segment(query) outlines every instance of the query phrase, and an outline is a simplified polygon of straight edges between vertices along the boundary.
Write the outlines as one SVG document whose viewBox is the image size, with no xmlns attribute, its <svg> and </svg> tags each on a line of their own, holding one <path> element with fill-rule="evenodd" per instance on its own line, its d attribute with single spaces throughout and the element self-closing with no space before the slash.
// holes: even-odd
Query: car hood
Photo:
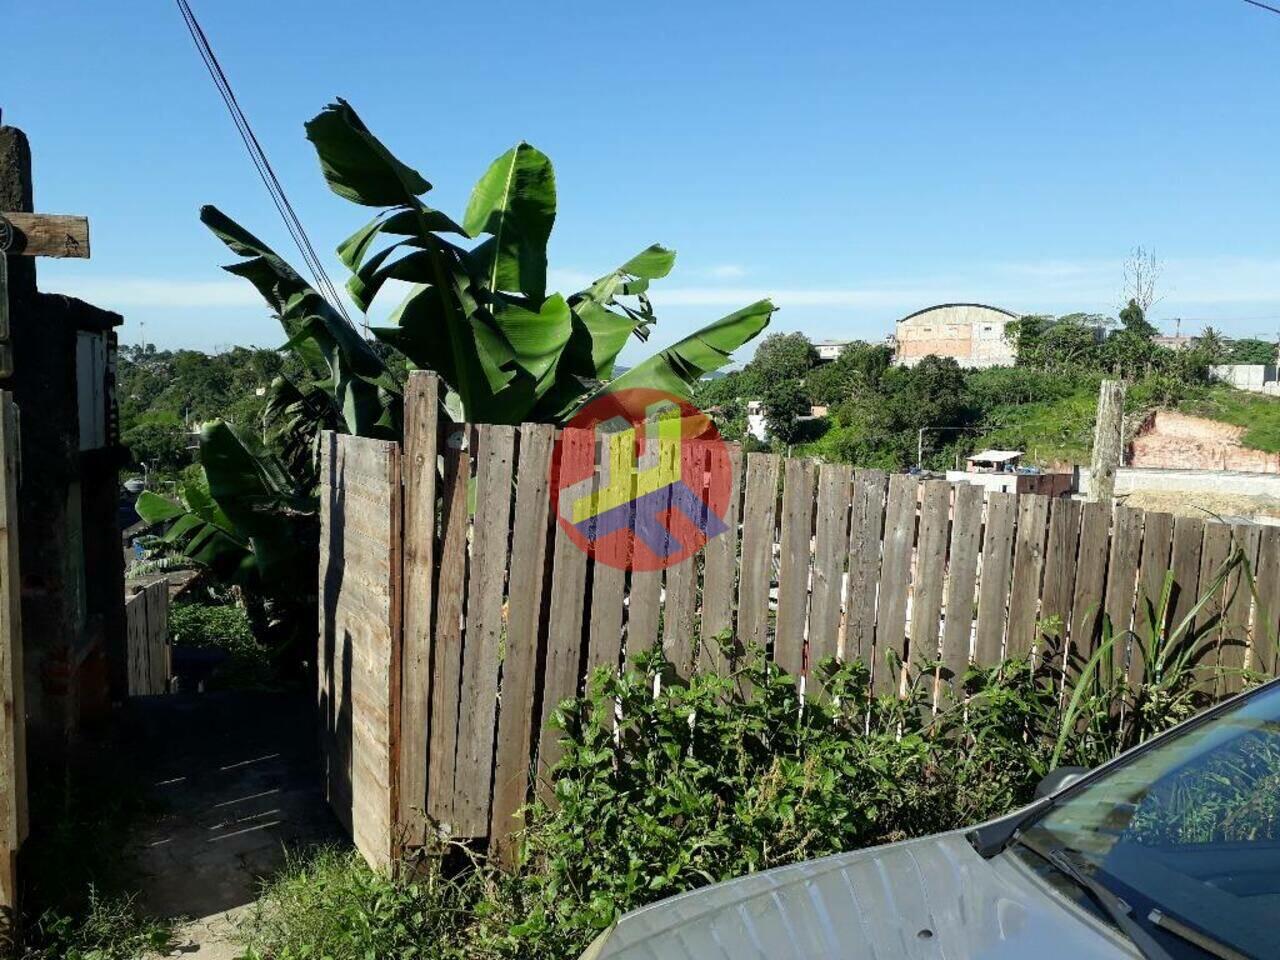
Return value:
<svg viewBox="0 0 1280 960">
<path fill-rule="evenodd" d="M 730 960 L 840 958 L 959 960 L 966 958 L 1031 958 L 1133 957 L 1124 942 L 1065 899 L 1051 892 L 1009 852 L 985 861 L 971 847 L 961 831 L 938 836 L 829 857 L 756 874 L 670 898 L 628 914 L 589 948 L 582 960 L 668 960 L 726 958 Z"/>
</svg>

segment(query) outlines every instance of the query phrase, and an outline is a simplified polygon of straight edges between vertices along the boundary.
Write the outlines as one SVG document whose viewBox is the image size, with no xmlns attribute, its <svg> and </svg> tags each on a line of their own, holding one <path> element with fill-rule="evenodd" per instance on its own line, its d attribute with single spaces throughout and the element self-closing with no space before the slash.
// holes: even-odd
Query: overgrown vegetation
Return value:
<svg viewBox="0 0 1280 960">
<path fill-rule="evenodd" d="M 463 957 L 572 958 L 623 913 L 654 900 L 736 876 L 823 855 L 963 827 L 1029 802 L 1037 781 L 1056 764 L 1095 766 L 1208 705 L 1224 673 L 1212 664 L 1222 622 L 1206 606 L 1243 560 L 1235 556 L 1181 623 L 1170 623 L 1171 590 L 1150 606 L 1136 633 L 1113 634 L 1105 625 L 1097 652 L 1089 661 L 1069 660 L 1064 674 L 1052 624 L 1046 624 L 1035 660 L 1017 659 L 935 683 L 937 664 L 917 663 L 906 698 L 871 696 L 868 668 L 860 662 L 821 664 L 824 695 L 801 701 L 796 682 L 754 651 L 740 657 L 732 676 L 698 672 L 680 679 L 658 649 L 619 676 L 598 670 L 585 697 L 562 704 L 554 719 L 563 731 L 564 756 L 551 774 L 554 801 L 537 800 L 528 810 L 518 869 L 505 874 L 453 846 L 403 872 L 401 881 L 373 873 L 354 855 L 330 851 L 298 860 L 271 886 L 243 930 L 248 957 L 258 960 Z M 1111 664 L 1130 644 L 1138 681 Z"/>
<path fill-rule="evenodd" d="M 714 412 L 720 431 L 731 439 L 746 440 L 745 404 L 751 399 L 763 402 L 766 429 L 775 446 L 828 460 L 898 470 L 914 466 L 922 452 L 924 468 L 949 469 L 964 455 L 985 447 L 1025 450 L 1028 462 L 1044 465 L 1088 463 L 1099 383 L 1104 376 L 1129 380 L 1128 407 L 1134 416 L 1165 406 L 1247 427 L 1242 442 L 1258 449 L 1280 452 L 1280 399 L 1242 392 L 1210 380 L 1211 364 L 1248 361 L 1276 348 L 1259 340 L 1228 341 L 1210 327 L 1191 347 L 1174 350 L 1154 342 L 1155 330 L 1138 304 L 1129 303 L 1115 320 L 1096 315 L 1027 316 L 1011 324 L 1006 333 L 1017 349 L 1017 366 L 967 370 L 949 358 L 927 357 L 912 368 L 890 366 L 891 351 L 885 346 L 854 342 L 836 360 L 823 364 L 803 334 L 776 334 L 764 339 L 744 369 L 699 385 L 695 401 Z M 829 407 L 828 420 L 803 422 L 811 404 Z"/>
</svg>

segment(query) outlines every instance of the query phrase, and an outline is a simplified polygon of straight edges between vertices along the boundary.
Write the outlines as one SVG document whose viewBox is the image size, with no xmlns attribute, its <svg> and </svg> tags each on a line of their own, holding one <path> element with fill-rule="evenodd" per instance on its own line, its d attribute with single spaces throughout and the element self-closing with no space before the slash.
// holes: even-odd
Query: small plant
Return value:
<svg viewBox="0 0 1280 960">
<path fill-rule="evenodd" d="M 172 923 L 143 917 L 138 913 L 131 898 L 105 898 L 91 886 L 86 913 L 77 918 L 52 910 L 41 915 L 27 935 L 28 943 L 16 951 L 17 960 L 135 960 L 144 956 L 165 955 L 172 945 Z"/>
</svg>

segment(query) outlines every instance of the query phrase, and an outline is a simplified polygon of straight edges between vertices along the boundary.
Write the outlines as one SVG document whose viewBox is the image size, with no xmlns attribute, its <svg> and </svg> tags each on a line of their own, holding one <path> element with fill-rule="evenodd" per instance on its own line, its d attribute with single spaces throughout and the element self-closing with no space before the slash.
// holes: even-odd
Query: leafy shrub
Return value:
<svg viewBox="0 0 1280 960">
<path fill-rule="evenodd" d="M 222 649 L 228 654 L 227 660 L 218 667 L 211 683 L 216 686 L 241 689 L 257 686 L 269 681 L 274 674 L 271 651 L 256 638 L 252 623 L 246 610 L 236 603 L 218 603 L 178 602 L 171 607 L 169 617 L 170 637 L 175 646 Z"/>
<path fill-rule="evenodd" d="M 87 911 L 79 919 L 57 911 L 48 911 L 38 919 L 29 935 L 30 944 L 16 951 L 17 960 L 133 960 L 146 956 L 164 956 L 172 945 L 172 926 L 168 922 L 145 918 L 138 914 L 130 897 L 106 898 L 90 887 Z"/>
<path fill-rule="evenodd" d="M 729 676 L 700 672 L 681 679 L 657 649 L 618 676 L 597 670 L 584 697 L 562 703 L 552 720 L 562 731 L 563 757 L 551 773 L 554 800 L 533 802 L 519 840 L 520 862 L 512 874 L 471 858 L 459 872 L 444 855 L 411 866 L 397 882 L 368 870 L 356 856 L 329 852 L 295 864 L 269 889 L 245 932 L 251 960 L 470 957 L 571 958 L 624 913 L 647 903 L 735 876 L 829 854 L 959 828 L 1005 813 L 1031 800 L 1036 783 L 1058 763 L 1095 766 L 1209 703 L 1200 656 L 1216 639 L 1218 619 L 1210 616 L 1197 629 L 1168 623 L 1168 588 L 1141 635 L 1105 633 L 1093 659 L 1069 662 L 1065 686 L 1052 623 L 1044 623 L 1037 660 L 1012 660 L 941 683 L 937 664 L 917 664 L 905 698 L 873 696 L 864 664 L 826 662 L 818 667 L 824 695 L 801 698 L 794 679 L 751 650 Z M 1111 669 L 1116 645 L 1130 643 L 1148 675 L 1130 683 L 1126 671 Z M 1233 557 L 1205 595 L 1212 595 L 1242 560 Z"/>
</svg>

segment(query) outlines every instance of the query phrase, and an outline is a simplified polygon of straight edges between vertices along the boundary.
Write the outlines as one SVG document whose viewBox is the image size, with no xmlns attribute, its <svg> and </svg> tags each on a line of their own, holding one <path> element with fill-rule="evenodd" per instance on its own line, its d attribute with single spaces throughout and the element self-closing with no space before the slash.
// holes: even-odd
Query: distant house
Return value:
<svg viewBox="0 0 1280 960">
<path fill-rule="evenodd" d="M 1182 351 L 1194 348 L 1199 343 L 1199 338 L 1188 335 L 1157 335 L 1152 338 L 1152 342 L 1157 346 L 1176 351 Z"/>
<path fill-rule="evenodd" d="M 813 345 L 817 353 L 819 362 L 827 362 L 834 361 L 849 347 L 852 341 L 846 340 L 824 340 L 815 342 Z"/>
<path fill-rule="evenodd" d="M 897 322 L 894 338 L 895 363 L 901 366 L 913 366 L 926 356 L 952 357 L 961 367 L 976 368 L 1013 365 L 1016 358 L 1014 347 L 1005 335 L 1008 324 L 1018 319 L 1018 315 L 1002 308 L 973 303 L 951 303 L 930 307 L 911 314 Z"/>
</svg>

